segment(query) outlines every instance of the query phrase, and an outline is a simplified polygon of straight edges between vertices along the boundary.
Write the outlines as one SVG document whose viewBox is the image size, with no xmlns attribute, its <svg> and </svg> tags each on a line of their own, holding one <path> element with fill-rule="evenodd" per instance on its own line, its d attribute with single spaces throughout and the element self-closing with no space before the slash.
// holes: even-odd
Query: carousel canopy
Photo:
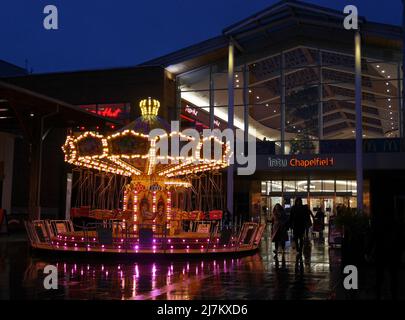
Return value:
<svg viewBox="0 0 405 320">
<path fill-rule="evenodd" d="M 149 98 L 140 102 L 142 116 L 133 122 L 134 126 L 125 128 L 113 134 L 107 136 L 91 131 L 85 132 L 77 136 L 73 135 L 68 136 L 63 147 L 66 162 L 77 166 L 125 176 L 152 176 L 164 178 L 174 178 L 206 171 L 217 170 L 227 167 L 230 154 L 230 147 L 215 136 L 200 137 L 198 142 L 195 137 L 185 135 L 180 132 L 166 133 L 166 126 L 160 126 L 162 134 L 152 136 L 145 132 L 145 128 L 152 129 L 159 128 L 156 124 L 161 122 L 157 115 L 160 103 L 156 100 Z M 184 146 L 188 151 L 175 154 L 170 150 L 172 139 L 178 139 L 181 151 Z M 163 152 L 163 145 L 167 146 L 167 152 Z M 218 154 L 215 150 L 220 150 L 220 157 Z M 195 148 L 189 146 L 194 144 Z"/>
</svg>

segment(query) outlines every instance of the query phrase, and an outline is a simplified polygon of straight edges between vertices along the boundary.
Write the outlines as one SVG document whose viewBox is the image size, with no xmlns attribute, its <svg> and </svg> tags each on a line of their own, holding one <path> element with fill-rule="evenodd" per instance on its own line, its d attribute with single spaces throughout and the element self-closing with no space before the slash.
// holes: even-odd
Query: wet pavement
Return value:
<svg viewBox="0 0 405 320">
<path fill-rule="evenodd" d="M 294 250 L 288 247 L 284 260 L 279 255 L 279 261 L 274 260 L 271 241 L 266 234 L 263 240 L 260 251 L 252 255 L 235 257 L 229 256 L 203 257 L 190 259 L 186 258 L 136 258 L 121 260 L 111 257 L 107 259 L 102 257 L 92 258 L 86 257 L 42 255 L 30 251 L 23 235 L 14 235 L 9 237 L 1 236 L 0 241 L 0 299 L 132 299 L 136 300 L 155 299 L 283 299 L 335 299 L 341 279 L 340 266 L 340 250 L 328 248 L 327 244 L 312 240 L 312 245 L 306 247 L 303 265 L 297 269 Z M 58 290 L 45 290 L 43 284 L 44 277 L 43 270 L 48 263 L 58 267 Z"/>
</svg>

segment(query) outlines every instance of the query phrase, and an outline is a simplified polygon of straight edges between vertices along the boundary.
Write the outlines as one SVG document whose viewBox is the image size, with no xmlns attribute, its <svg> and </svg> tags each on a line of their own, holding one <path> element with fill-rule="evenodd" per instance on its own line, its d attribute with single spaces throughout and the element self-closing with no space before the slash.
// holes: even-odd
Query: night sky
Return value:
<svg viewBox="0 0 405 320">
<path fill-rule="evenodd" d="M 0 0 L 0 58 L 24 67 L 27 60 L 34 73 L 131 66 L 171 52 L 220 34 L 224 28 L 279 1 L 276 0 L 113 0 L 45 0 Z M 383 1 L 367 0 L 307 0 L 306 2 L 341 10 L 348 4 L 353 4 L 358 7 L 360 15 L 371 21 L 401 25 L 402 13 L 401 0 L 387 0 Z M 43 27 L 43 8 L 48 4 L 57 5 L 59 12 L 59 30 L 46 31 Z"/>
</svg>

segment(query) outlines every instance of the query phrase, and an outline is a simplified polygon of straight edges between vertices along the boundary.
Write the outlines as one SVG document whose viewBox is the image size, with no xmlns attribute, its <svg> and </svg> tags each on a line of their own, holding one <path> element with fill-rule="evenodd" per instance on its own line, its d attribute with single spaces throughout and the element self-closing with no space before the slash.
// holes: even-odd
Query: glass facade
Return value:
<svg viewBox="0 0 405 320">
<path fill-rule="evenodd" d="M 281 180 L 261 181 L 261 192 L 263 196 L 274 194 L 298 193 L 313 194 L 327 194 L 332 195 L 336 194 L 355 195 L 356 193 L 356 187 L 357 185 L 355 180 L 310 180 Z"/>
<path fill-rule="evenodd" d="M 355 93 L 354 56 L 345 53 L 304 46 L 298 46 L 276 54 L 262 54 L 251 59 L 246 56 L 236 58 L 234 84 L 235 126 L 243 129 L 246 108 L 248 108 L 249 131 L 255 131 L 256 138 L 277 141 L 284 139 L 285 144 L 284 153 L 289 154 L 316 152 L 320 140 L 355 139 Z M 400 136 L 401 70 L 399 61 L 382 61 L 368 56 L 368 52 L 365 48 L 362 61 L 363 123 L 363 138 L 392 138 Z M 227 121 L 228 103 L 227 60 L 178 76 L 178 87 L 180 98 L 208 111 L 210 107 L 218 118 Z"/>
<path fill-rule="evenodd" d="M 339 205 L 343 205 L 354 208 L 357 206 L 356 195 L 356 181 L 352 180 L 309 180 L 279 180 L 261 181 L 261 191 L 262 201 L 267 207 L 271 209 L 278 203 L 282 205 L 287 209 L 291 207 L 297 197 L 301 197 L 304 204 L 309 204 L 312 211 L 314 211 L 321 206 L 328 213 L 334 212 Z"/>
</svg>

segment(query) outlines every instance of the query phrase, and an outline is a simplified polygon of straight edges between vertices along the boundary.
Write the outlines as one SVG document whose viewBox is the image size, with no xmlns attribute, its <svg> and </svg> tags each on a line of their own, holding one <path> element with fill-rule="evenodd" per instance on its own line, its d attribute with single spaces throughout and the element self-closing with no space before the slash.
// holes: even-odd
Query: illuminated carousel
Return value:
<svg viewBox="0 0 405 320">
<path fill-rule="evenodd" d="M 62 148 L 65 155 L 65 161 L 75 167 L 72 171 L 73 188 L 72 193 L 74 206 L 70 209 L 70 220 L 39 220 L 25 223 L 32 248 L 57 251 L 129 254 L 200 254 L 245 252 L 257 249 L 265 226 L 254 223 L 246 223 L 236 228 L 226 228 L 223 224 L 223 210 L 224 206 L 223 193 L 224 188 L 221 170 L 227 167 L 231 154 L 229 146 L 214 136 L 205 137 L 188 135 L 178 131 L 168 133 L 168 124 L 158 116 L 159 101 L 149 98 L 140 102 L 142 116 L 119 131 L 109 135 L 103 135 L 92 131 L 69 135 Z"/>
</svg>

